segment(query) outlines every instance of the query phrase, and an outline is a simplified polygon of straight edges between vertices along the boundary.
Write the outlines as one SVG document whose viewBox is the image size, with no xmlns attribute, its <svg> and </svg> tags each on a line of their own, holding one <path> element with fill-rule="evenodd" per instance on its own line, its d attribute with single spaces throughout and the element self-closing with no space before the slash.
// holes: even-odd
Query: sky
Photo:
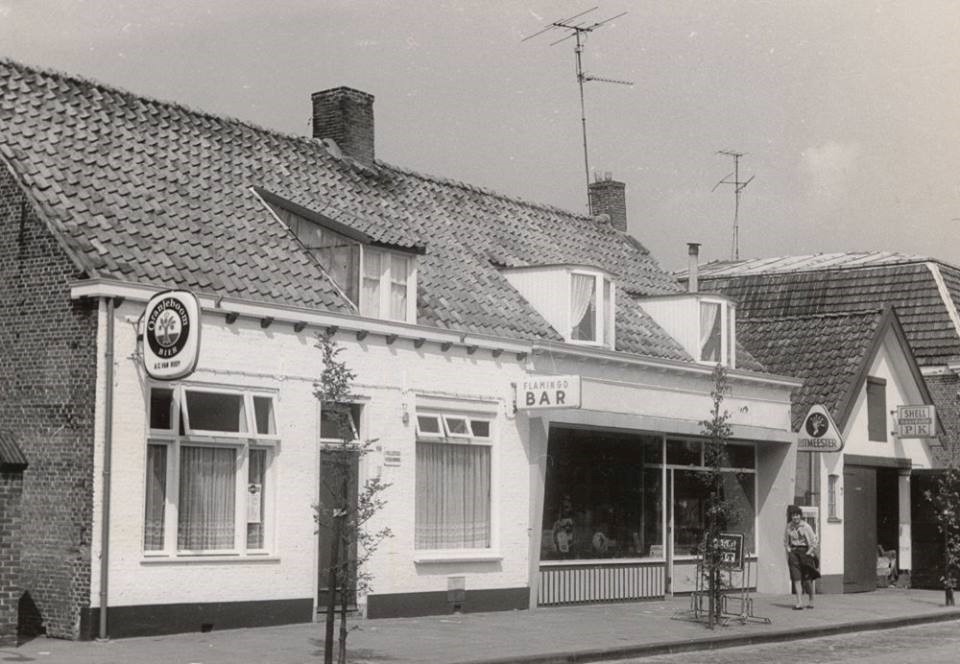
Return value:
<svg viewBox="0 0 960 664">
<path fill-rule="evenodd" d="M 738 218 L 740 258 L 838 251 L 900 251 L 960 264 L 960 4 L 950 0 L 275 0 L 0 0 L 0 56 L 81 76 L 138 93 L 298 135 L 310 134 L 310 93 L 344 84 L 375 95 L 376 156 L 387 163 L 462 181 L 531 201 L 586 213 L 586 178 L 573 38 L 554 44 L 569 33 L 556 28 L 532 37 L 550 23 L 587 11 L 573 23 L 604 24 L 584 35 L 583 69 L 587 74 L 626 81 L 633 85 L 588 81 L 584 84 L 589 170 L 627 183 L 628 228 L 668 270 L 686 267 L 688 242 L 700 242 L 702 261 L 732 258 L 735 197 L 733 158 L 719 151 L 740 152 L 741 195 Z"/>
</svg>

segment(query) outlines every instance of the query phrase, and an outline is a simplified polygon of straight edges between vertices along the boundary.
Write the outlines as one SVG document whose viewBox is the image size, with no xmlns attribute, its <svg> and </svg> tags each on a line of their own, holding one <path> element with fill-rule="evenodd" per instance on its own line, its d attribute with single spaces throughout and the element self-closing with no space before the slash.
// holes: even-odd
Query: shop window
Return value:
<svg viewBox="0 0 960 664">
<path fill-rule="evenodd" d="M 661 558 L 663 554 L 663 493 L 662 442 L 659 437 L 621 435 L 604 432 L 551 428 L 548 449 L 541 541 L 541 560 L 591 559 Z"/>
<path fill-rule="evenodd" d="M 671 470 L 673 477 L 674 552 L 676 556 L 696 555 L 706 533 L 707 519 L 706 509 L 707 505 L 709 472 L 704 469 L 689 470 L 685 469 Z M 744 534 L 744 548 L 747 553 L 755 552 L 754 524 L 755 520 L 755 474 L 726 471 L 722 474 L 722 497 L 727 505 L 726 516 L 720 527 L 725 530 Z"/>
<path fill-rule="evenodd" d="M 415 548 L 419 550 L 454 549 L 491 549 L 492 521 L 491 517 L 492 501 L 492 445 L 489 420 L 456 415 L 418 414 L 418 437 L 416 445 Z"/>
<path fill-rule="evenodd" d="M 273 396 L 245 391 L 215 390 L 179 386 L 150 388 L 150 436 L 146 448 L 144 550 L 151 553 L 180 554 L 211 553 L 238 554 L 263 552 L 268 546 L 269 531 L 268 502 L 271 478 L 270 468 L 278 440 Z"/>
<path fill-rule="evenodd" d="M 867 410 L 868 418 L 868 436 L 871 441 L 883 442 L 887 441 L 887 417 L 886 394 L 886 380 L 869 376 L 866 381 Z"/>
</svg>

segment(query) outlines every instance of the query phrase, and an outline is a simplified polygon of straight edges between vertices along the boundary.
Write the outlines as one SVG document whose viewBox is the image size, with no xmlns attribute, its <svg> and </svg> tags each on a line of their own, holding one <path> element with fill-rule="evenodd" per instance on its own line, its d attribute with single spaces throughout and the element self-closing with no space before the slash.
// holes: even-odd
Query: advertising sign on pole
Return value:
<svg viewBox="0 0 960 664">
<path fill-rule="evenodd" d="M 143 352 L 144 367 L 151 378 L 162 380 L 175 380 L 189 375 L 194 371 L 199 357 L 200 337 L 200 308 L 196 297 L 188 291 L 166 291 L 156 294 L 147 304 L 142 318 Z"/>
<path fill-rule="evenodd" d="M 928 438 L 937 436 L 936 417 L 935 405 L 899 405 L 897 409 L 897 438 Z"/>
<path fill-rule="evenodd" d="M 824 406 L 817 404 L 811 406 L 803 422 L 798 437 L 798 450 L 816 452 L 840 452 L 843 448 L 844 442 L 829 413 Z"/>
</svg>

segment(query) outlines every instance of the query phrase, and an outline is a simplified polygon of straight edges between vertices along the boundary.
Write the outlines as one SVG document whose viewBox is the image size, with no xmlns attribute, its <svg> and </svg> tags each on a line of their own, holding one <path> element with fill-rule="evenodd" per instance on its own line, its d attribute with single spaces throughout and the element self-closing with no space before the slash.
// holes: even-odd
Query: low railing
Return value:
<svg viewBox="0 0 960 664">
<path fill-rule="evenodd" d="M 541 565 L 539 573 L 538 606 L 646 599 L 664 598 L 664 562 L 659 560 L 647 562 L 594 561 L 577 564 Z"/>
</svg>

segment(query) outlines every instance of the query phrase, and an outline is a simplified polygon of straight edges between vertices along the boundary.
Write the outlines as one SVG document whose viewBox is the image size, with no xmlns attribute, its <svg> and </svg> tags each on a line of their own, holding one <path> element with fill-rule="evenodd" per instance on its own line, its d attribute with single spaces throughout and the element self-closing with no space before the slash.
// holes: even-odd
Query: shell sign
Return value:
<svg viewBox="0 0 960 664">
<path fill-rule="evenodd" d="M 152 297 L 146 307 L 143 317 L 143 355 L 144 367 L 151 378 L 162 380 L 173 380 L 185 377 L 192 373 L 196 367 L 199 355 L 200 339 L 200 307 L 197 299 L 191 292 L 174 290 L 159 293 Z"/>
</svg>

